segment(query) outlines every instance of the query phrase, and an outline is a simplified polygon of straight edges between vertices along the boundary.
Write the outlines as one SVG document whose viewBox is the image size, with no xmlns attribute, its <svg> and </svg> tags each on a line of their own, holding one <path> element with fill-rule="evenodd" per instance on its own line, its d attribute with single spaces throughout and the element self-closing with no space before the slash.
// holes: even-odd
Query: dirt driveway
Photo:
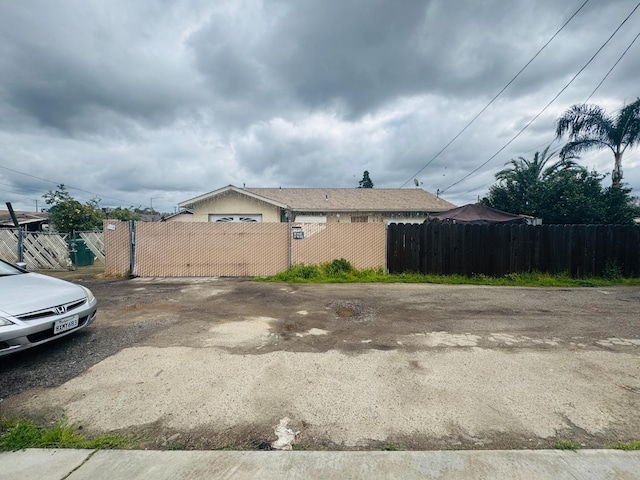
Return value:
<svg viewBox="0 0 640 480">
<path fill-rule="evenodd" d="M 594 447 L 640 438 L 640 288 L 573 289 L 544 289 L 392 284 L 306 285 L 263 284 L 241 279 L 137 279 L 119 281 L 85 280 L 100 301 L 98 321 L 84 332 L 51 345 L 0 360 L 0 413 L 51 419 L 65 416 L 89 432 L 134 432 L 150 448 L 262 448 L 275 439 L 274 428 L 287 416 L 301 448 L 378 449 L 385 445 L 404 449 L 457 448 L 547 448 L 560 439 Z"/>
</svg>

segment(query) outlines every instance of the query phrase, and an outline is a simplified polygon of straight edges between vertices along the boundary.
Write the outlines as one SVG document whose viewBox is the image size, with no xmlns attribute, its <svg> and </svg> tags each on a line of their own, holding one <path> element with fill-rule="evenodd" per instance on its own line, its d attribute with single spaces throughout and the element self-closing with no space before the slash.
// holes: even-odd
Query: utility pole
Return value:
<svg viewBox="0 0 640 480">
<path fill-rule="evenodd" d="M 151 213 L 152 215 L 154 211 L 153 206 L 153 200 L 155 199 L 159 199 L 164 197 L 151 197 L 150 199 Z"/>
</svg>

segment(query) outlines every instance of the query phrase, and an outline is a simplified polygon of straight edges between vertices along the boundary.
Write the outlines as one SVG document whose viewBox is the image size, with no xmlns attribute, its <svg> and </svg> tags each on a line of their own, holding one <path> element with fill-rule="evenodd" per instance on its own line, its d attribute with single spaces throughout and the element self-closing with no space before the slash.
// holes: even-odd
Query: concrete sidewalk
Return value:
<svg viewBox="0 0 640 480">
<path fill-rule="evenodd" d="M 260 451 L 151 451 L 40 449 L 29 449 L 24 451 L 0 453 L 0 479 L 76 480 L 191 479 L 356 479 L 510 479 L 555 479 L 640 479 L 640 451 L 595 450 L 567 451 L 552 450 L 456 451 L 350 452 L 298 451 L 292 452 Z"/>
</svg>

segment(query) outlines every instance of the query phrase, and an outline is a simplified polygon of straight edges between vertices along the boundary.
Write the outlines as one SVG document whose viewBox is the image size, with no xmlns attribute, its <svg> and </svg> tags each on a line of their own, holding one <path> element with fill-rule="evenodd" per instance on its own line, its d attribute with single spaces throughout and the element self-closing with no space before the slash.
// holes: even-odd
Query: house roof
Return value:
<svg viewBox="0 0 640 480">
<path fill-rule="evenodd" d="M 186 208 L 228 192 L 232 191 L 258 199 L 277 206 L 299 212 L 326 212 L 365 211 L 388 212 L 436 212 L 448 210 L 456 206 L 420 188 L 402 189 L 391 189 L 377 188 L 373 189 L 357 188 L 247 188 L 241 189 L 230 185 L 223 188 L 180 203 L 180 207 Z"/>
<path fill-rule="evenodd" d="M 32 223 L 46 222 L 48 217 L 48 212 L 38 212 L 18 211 L 14 211 L 17 219 L 20 225 L 24 225 Z M 12 227 L 15 226 L 8 210 L 0 210 L 0 226 L 7 227 L 7 226 Z"/>
<path fill-rule="evenodd" d="M 162 217 L 162 221 L 165 221 L 172 218 L 183 215 L 193 215 L 193 211 L 188 209 L 184 209 L 184 210 L 179 211 L 169 215 Z"/>
</svg>

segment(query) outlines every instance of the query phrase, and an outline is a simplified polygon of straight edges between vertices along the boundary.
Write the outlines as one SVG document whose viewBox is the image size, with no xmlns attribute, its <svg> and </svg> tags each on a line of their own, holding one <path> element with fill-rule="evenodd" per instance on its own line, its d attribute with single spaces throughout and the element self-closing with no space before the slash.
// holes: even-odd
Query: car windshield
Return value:
<svg viewBox="0 0 640 480">
<path fill-rule="evenodd" d="M 1 260 L 0 261 L 0 276 L 15 275 L 23 273 L 21 270 Z"/>
</svg>

